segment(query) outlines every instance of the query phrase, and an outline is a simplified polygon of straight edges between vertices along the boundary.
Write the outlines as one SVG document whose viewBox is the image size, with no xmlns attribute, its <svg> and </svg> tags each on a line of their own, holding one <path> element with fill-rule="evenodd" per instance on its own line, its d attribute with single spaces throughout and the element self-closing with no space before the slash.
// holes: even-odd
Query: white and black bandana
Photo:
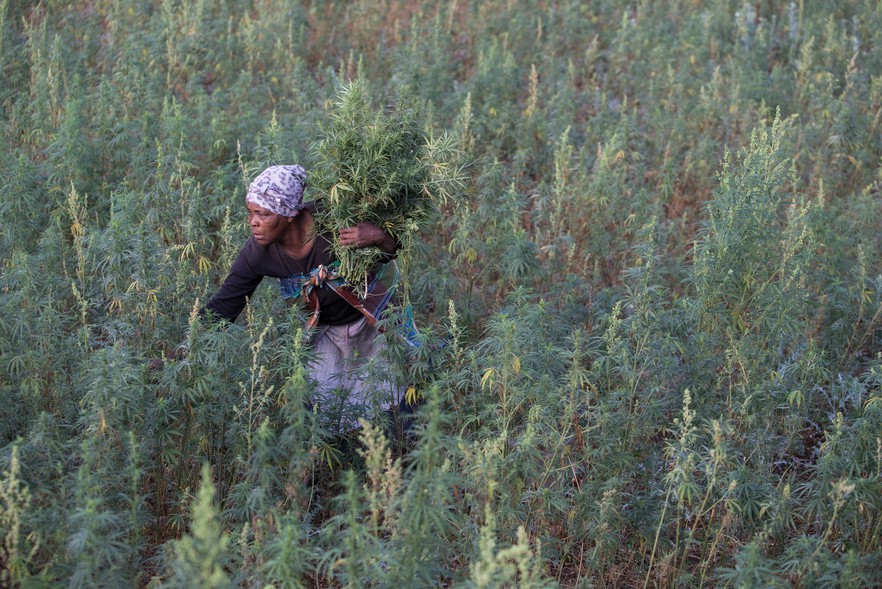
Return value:
<svg viewBox="0 0 882 589">
<path fill-rule="evenodd" d="M 269 167 L 258 175 L 249 186 L 246 197 L 246 202 L 251 203 L 281 215 L 288 217 L 295 217 L 303 207 L 303 197 L 306 184 L 306 173 L 303 167 L 299 165 L 277 165 Z"/>
</svg>

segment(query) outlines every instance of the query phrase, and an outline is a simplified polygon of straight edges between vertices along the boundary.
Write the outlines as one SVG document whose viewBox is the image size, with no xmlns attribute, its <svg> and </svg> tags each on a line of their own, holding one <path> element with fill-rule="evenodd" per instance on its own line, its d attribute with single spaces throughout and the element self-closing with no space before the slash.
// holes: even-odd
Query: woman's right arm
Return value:
<svg viewBox="0 0 882 589">
<path fill-rule="evenodd" d="M 250 241 L 242 249 L 233 263 L 229 273 L 218 291 L 208 302 L 203 309 L 203 313 L 234 322 L 245 306 L 248 298 L 252 295 L 264 276 L 254 271 L 249 259 L 253 253 Z"/>
</svg>

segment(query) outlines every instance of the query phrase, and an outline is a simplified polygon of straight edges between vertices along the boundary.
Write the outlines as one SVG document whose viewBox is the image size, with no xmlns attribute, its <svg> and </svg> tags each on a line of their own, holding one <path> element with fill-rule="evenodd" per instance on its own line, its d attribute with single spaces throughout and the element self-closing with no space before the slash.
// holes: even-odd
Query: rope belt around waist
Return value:
<svg viewBox="0 0 882 589">
<path fill-rule="evenodd" d="M 377 327 L 377 316 L 365 307 L 364 302 L 356 295 L 354 291 L 337 272 L 335 267 L 320 265 L 316 269 L 312 270 L 309 277 L 303 284 L 303 291 L 306 296 L 307 303 L 311 314 L 307 322 L 307 327 L 312 328 L 317 327 L 320 315 L 320 304 L 316 290 L 317 288 L 326 287 L 330 288 L 365 317 L 369 325 L 373 327 Z M 379 331 L 384 331 L 381 325 Z"/>
</svg>

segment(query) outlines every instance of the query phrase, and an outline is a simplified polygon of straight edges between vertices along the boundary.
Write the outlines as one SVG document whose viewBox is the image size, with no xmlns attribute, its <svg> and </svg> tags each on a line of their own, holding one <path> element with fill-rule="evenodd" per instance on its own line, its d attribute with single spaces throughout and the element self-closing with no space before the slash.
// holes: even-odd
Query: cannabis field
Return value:
<svg viewBox="0 0 882 589">
<path fill-rule="evenodd" d="M 882 583 L 882 4 L 864 1 L 657 1 L 272 1 L 0 0 L 0 585 L 12 587 L 457 587 L 867 587 Z M 235 324 L 209 324 L 197 312 L 215 291 L 249 234 L 243 197 L 250 180 L 269 164 L 299 163 L 312 169 L 343 83 L 358 78 L 378 111 L 405 94 L 420 106 L 426 137 L 444 139 L 464 173 L 464 189 L 429 215 L 419 236 L 400 256 L 399 304 L 412 310 L 421 345 L 409 347 L 395 318 L 387 320 L 388 376 L 419 403 L 411 433 L 394 437 L 378 418 L 347 437 L 334 430 L 314 396 L 301 312 L 280 300 L 273 280 L 266 279 Z M 178 347 L 187 355 L 150 365 Z"/>
</svg>

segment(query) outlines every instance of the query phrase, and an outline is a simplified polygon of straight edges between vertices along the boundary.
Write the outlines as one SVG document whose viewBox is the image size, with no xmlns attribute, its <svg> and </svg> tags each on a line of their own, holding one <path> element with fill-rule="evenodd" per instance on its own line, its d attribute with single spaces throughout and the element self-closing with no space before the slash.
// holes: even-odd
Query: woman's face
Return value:
<svg viewBox="0 0 882 589">
<path fill-rule="evenodd" d="M 249 224 L 253 235 L 258 244 L 265 246 L 276 241 L 280 240 L 287 230 L 290 222 L 293 218 L 286 217 L 270 211 L 255 204 L 251 203 L 246 203 Z"/>
</svg>

